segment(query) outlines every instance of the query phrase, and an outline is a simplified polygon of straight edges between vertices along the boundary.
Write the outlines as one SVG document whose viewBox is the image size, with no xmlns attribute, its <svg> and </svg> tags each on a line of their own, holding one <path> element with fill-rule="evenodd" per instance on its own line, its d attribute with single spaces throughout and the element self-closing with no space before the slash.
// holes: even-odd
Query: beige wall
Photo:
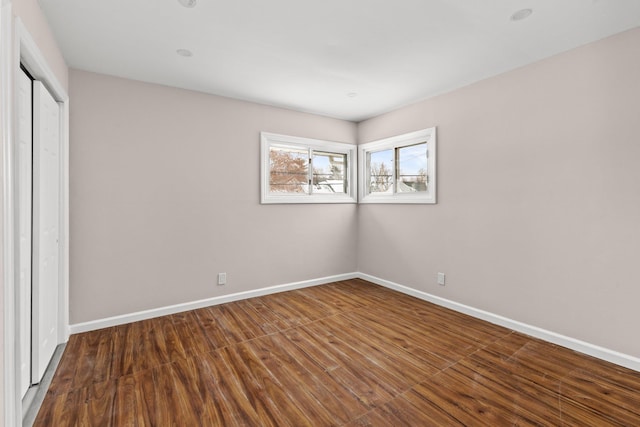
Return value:
<svg viewBox="0 0 640 427">
<path fill-rule="evenodd" d="M 355 125 L 348 122 L 74 70 L 70 72 L 71 129 L 71 324 L 194 300 L 357 270 L 568 336 L 640 357 L 640 344 L 633 329 L 640 321 L 636 303 L 640 296 L 640 276 L 634 263 L 640 250 L 640 169 L 636 165 L 640 150 L 635 131 L 640 102 L 640 60 L 634 48 L 640 43 L 640 30 L 634 30 Z M 366 142 L 432 126 L 438 126 L 438 204 L 425 206 L 345 205 L 263 206 L 258 203 L 259 131 L 351 142 Z M 229 274 L 229 285 L 217 288 L 214 275 L 223 271 Z M 435 284 L 438 271 L 447 273 L 447 287 Z"/>
<path fill-rule="evenodd" d="M 438 204 L 421 206 L 360 205 L 359 210 L 358 266 L 362 272 L 585 341 L 639 357 L 640 347 L 636 329 L 640 322 L 640 271 L 637 263 L 640 252 L 640 147 L 637 128 L 640 115 L 640 54 L 640 29 L 636 29 L 476 84 L 363 122 L 359 127 L 359 142 L 366 142 L 431 126 L 438 126 Z M 437 271 L 447 274 L 447 287 L 436 285 Z"/>
<path fill-rule="evenodd" d="M 354 123 L 187 91 L 80 71 L 71 70 L 70 184 L 70 320 L 72 324 L 185 302 L 292 282 L 356 271 L 356 205 L 259 205 L 259 131 L 355 143 L 357 127 Z M 227 272 L 227 286 L 215 286 L 217 272 Z"/>
</svg>

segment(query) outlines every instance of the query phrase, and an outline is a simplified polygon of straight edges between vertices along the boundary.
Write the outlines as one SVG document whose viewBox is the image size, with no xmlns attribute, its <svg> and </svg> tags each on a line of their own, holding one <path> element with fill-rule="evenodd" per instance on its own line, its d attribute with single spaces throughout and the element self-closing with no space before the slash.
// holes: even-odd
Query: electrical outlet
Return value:
<svg viewBox="0 0 640 427">
<path fill-rule="evenodd" d="M 442 286 L 445 286 L 445 274 L 443 273 L 438 273 L 437 276 L 437 283 Z"/>
<path fill-rule="evenodd" d="M 227 280 L 227 274 L 225 273 L 218 273 L 218 285 L 225 285 Z"/>
</svg>

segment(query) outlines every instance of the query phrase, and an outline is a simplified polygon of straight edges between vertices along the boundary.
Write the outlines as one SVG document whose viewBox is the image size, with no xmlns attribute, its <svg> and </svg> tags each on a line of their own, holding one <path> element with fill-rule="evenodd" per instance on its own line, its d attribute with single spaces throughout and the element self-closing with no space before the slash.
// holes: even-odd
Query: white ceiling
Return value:
<svg viewBox="0 0 640 427">
<path fill-rule="evenodd" d="M 355 121 L 360 121 L 422 99 L 433 96 L 640 25 L 640 0 L 206 0 L 198 0 L 195 8 L 185 8 L 176 0 L 39 0 L 70 67 L 241 99 Z M 513 22 L 509 17 L 524 7 L 534 10 L 529 19 Z M 178 48 L 193 51 L 193 57 L 178 56 Z"/>
</svg>

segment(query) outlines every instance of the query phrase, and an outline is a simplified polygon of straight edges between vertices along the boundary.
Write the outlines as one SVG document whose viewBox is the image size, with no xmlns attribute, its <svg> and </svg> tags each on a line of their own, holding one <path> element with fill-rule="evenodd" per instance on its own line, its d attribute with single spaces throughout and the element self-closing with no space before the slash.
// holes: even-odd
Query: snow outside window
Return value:
<svg viewBox="0 0 640 427">
<path fill-rule="evenodd" d="M 429 204 L 436 203 L 436 164 L 435 160 L 436 144 L 436 135 L 435 128 L 430 128 L 365 144 L 359 146 L 359 164 L 360 176 L 359 191 L 361 203 L 418 203 Z"/>
<path fill-rule="evenodd" d="M 282 135 L 261 132 L 261 163 L 262 167 L 261 180 L 261 204 L 286 203 L 356 203 L 356 169 L 355 165 L 356 145 Z"/>
</svg>

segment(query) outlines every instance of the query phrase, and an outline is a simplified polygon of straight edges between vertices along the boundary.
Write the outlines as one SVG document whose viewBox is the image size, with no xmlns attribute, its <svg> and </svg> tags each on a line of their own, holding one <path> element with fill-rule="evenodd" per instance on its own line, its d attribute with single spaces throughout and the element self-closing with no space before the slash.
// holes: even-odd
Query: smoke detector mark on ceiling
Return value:
<svg viewBox="0 0 640 427">
<path fill-rule="evenodd" d="M 183 57 L 192 57 L 193 55 L 193 54 L 190 50 L 186 49 L 177 49 L 176 52 L 179 55 Z"/>
<path fill-rule="evenodd" d="M 527 18 L 533 13 L 533 9 L 521 9 L 513 14 L 510 19 L 512 21 L 519 21 L 523 20 Z"/>
<path fill-rule="evenodd" d="M 197 2 L 197 0 L 178 0 L 179 3 L 183 6 L 187 8 L 192 8 L 196 6 Z"/>
</svg>

